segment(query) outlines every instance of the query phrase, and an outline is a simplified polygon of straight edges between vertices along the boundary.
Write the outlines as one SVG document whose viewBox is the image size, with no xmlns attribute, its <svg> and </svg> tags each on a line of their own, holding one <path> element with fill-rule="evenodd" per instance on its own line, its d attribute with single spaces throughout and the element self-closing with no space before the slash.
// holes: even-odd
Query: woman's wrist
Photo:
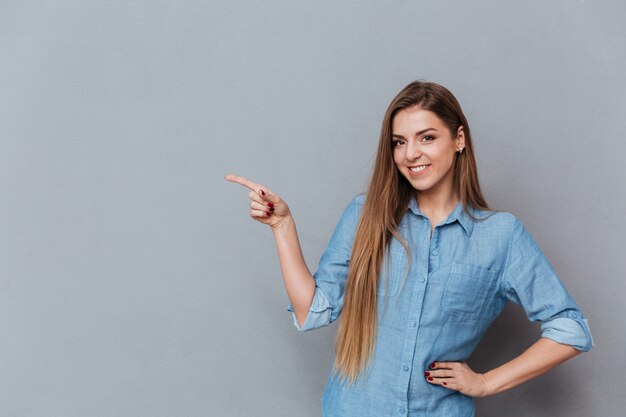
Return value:
<svg viewBox="0 0 626 417">
<path fill-rule="evenodd" d="M 280 222 L 275 225 L 271 226 L 272 230 L 275 235 L 284 233 L 294 228 L 295 224 L 295 222 L 291 214 L 289 214 L 282 218 Z"/>
<path fill-rule="evenodd" d="M 500 392 L 498 388 L 495 383 L 495 380 L 493 370 L 492 370 L 483 374 L 484 386 L 484 391 L 482 397 L 484 397 L 496 394 L 496 393 Z"/>
</svg>

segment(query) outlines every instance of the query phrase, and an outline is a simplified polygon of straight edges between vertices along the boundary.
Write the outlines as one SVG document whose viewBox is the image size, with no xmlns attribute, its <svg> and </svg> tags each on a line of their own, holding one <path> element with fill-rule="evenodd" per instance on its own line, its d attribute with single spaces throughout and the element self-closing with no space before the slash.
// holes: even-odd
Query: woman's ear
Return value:
<svg viewBox="0 0 626 417">
<path fill-rule="evenodd" d="M 456 136 L 457 138 L 457 146 L 460 147 L 464 147 L 465 145 L 464 141 L 465 143 L 464 130 L 462 125 L 458 127 Z"/>
</svg>

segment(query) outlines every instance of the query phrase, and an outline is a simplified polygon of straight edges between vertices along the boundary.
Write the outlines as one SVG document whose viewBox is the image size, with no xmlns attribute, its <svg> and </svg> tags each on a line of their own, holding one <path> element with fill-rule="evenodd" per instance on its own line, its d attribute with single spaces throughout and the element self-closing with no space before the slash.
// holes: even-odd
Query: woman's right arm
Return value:
<svg viewBox="0 0 626 417">
<path fill-rule="evenodd" d="M 315 294 L 315 280 L 308 268 L 303 257 L 297 233 L 295 222 L 287 204 L 276 194 L 266 187 L 253 182 L 243 177 L 230 174 L 225 176 L 226 180 L 240 184 L 250 189 L 250 215 L 253 219 L 270 226 L 274 233 L 284 282 L 286 290 L 299 325 L 302 326 L 306 318 Z"/>
<path fill-rule="evenodd" d="M 286 291 L 297 319 L 299 326 L 303 325 L 310 309 L 315 292 L 315 281 L 306 264 L 303 256 L 294 219 L 290 214 L 277 226 L 272 228 L 276 243 L 283 278 Z"/>
<path fill-rule="evenodd" d="M 293 313 L 294 326 L 300 331 L 306 331 L 326 326 L 337 319 L 342 309 L 352 247 L 363 202 L 365 196 L 358 196 L 352 199 L 343 212 L 322 255 L 316 271 L 312 276 L 303 257 L 294 220 L 286 203 L 277 195 L 267 188 L 241 177 L 227 174 L 226 179 L 243 185 L 253 190 L 249 193 L 251 207 L 250 214 L 252 218 L 271 227 L 275 238 L 286 291 L 291 302 L 286 310 Z"/>
</svg>

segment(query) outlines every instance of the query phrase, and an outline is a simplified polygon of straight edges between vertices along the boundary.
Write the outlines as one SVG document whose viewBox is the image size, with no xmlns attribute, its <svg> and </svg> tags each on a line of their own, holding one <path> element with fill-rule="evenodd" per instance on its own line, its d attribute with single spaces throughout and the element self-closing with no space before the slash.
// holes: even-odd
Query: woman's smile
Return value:
<svg viewBox="0 0 626 417">
<path fill-rule="evenodd" d="M 409 167 L 409 171 L 412 176 L 416 176 L 421 175 L 430 167 L 430 164 L 425 164 L 427 165 L 420 165 L 412 167 Z"/>
</svg>

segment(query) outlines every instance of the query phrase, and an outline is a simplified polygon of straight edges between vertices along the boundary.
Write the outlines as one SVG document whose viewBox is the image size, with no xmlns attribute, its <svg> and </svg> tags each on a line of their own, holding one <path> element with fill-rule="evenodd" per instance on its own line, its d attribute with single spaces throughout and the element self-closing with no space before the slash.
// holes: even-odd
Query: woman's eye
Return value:
<svg viewBox="0 0 626 417">
<path fill-rule="evenodd" d="M 425 136 L 421 139 L 425 139 L 429 138 L 430 140 L 428 141 L 430 141 L 434 140 L 434 137 L 430 136 Z"/>
<path fill-rule="evenodd" d="M 404 142 L 401 140 L 397 140 L 392 142 L 393 147 L 397 146 L 399 143 L 400 142 Z"/>
</svg>

